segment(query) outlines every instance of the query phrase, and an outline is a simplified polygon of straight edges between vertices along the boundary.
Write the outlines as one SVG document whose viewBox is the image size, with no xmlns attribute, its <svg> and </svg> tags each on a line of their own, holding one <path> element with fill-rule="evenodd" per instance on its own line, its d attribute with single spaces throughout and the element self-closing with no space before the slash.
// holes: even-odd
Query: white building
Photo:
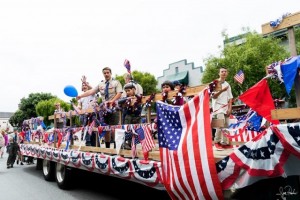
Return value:
<svg viewBox="0 0 300 200">
<path fill-rule="evenodd" d="M 157 88 L 161 90 L 161 85 L 164 81 L 168 80 L 173 82 L 174 81 L 178 81 L 190 87 L 197 86 L 202 84 L 201 80 L 202 80 L 203 73 L 203 69 L 200 65 L 200 67 L 194 67 L 194 63 L 193 62 L 189 63 L 188 64 L 186 59 L 170 64 L 169 63 L 169 68 L 164 70 L 163 71 L 163 76 L 161 76 L 157 78 L 158 82 Z"/>
<path fill-rule="evenodd" d="M 0 129 L 10 129 L 7 131 L 12 132 L 13 132 L 13 127 L 9 122 L 10 117 L 13 116 L 14 113 L 12 112 L 0 112 Z"/>
</svg>

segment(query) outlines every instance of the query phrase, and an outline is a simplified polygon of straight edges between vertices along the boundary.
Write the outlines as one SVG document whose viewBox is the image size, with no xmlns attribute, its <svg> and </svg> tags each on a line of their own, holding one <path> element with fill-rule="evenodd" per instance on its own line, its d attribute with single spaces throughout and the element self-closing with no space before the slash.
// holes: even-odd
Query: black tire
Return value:
<svg viewBox="0 0 300 200">
<path fill-rule="evenodd" d="M 73 179 L 72 174 L 73 168 L 69 167 L 66 166 L 60 163 L 56 163 L 56 165 L 55 176 L 57 184 L 60 189 L 67 190 L 73 187 Z"/>
<path fill-rule="evenodd" d="M 54 181 L 55 179 L 55 163 L 51 161 L 44 159 L 43 161 L 42 168 L 44 179 L 47 181 Z"/>
<path fill-rule="evenodd" d="M 42 170 L 43 168 L 43 159 L 37 158 L 36 169 L 37 170 Z"/>
</svg>

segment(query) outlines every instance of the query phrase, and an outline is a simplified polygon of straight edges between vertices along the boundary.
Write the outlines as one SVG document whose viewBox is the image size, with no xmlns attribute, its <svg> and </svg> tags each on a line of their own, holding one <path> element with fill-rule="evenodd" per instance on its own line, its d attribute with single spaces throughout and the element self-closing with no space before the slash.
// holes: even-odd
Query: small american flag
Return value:
<svg viewBox="0 0 300 200">
<path fill-rule="evenodd" d="M 149 126 L 147 125 L 145 125 L 135 130 L 138 135 L 139 140 L 142 146 L 142 148 L 143 152 L 147 152 L 154 148 L 155 146 L 155 144 L 151 134 L 151 130 Z"/>
<path fill-rule="evenodd" d="M 234 76 L 234 78 L 238 83 L 242 84 L 244 80 L 245 76 L 244 78 L 244 72 L 242 70 L 238 70 L 240 71 Z"/>
<path fill-rule="evenodd" d="M 128 73 L 131 73 L 131 66 L 129 60 L 125 59 L 124 64 L 125 68 L 127 69 Z"/>
<path fill-rule="evenodd" d="M 209 102 L 209 97 L 208 90 L 206 89 L 182 106 L 175 106 L 166 104 L 161 102 L 157 102 L 158 120 L 158 138 L 162 168 L 163 183 L 172 199 L 223 199 L 222 189 L 217 174 L 212 147 L 211 134 Z"/>
<path fill-rule="evenodd" d="M 92 122 L 90 125 L 88 129 L 88 133 L 91 135 L 93 131 L 93 129 L 95 125 L 95 120 L 93 121 Z"/>
</svg>

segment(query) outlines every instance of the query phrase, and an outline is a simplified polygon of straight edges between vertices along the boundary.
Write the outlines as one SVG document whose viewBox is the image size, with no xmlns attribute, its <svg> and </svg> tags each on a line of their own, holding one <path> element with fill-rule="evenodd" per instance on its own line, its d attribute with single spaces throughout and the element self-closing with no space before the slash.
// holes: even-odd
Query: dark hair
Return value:
<svg viewBox="0 0 300 200">
<path fill-rule="evenodd" d="M 220 68 L 219 66 L 219 72 L 221 69 L 225 69 L 228 70 L 226 66 L 221 66 Z"/>
<path fill-rule="evenodd" d="M 111 74 L 111 68 L 107 67 L 105 67 L 102 69 L 102 73 L 104 70 L 109 70 Z"/>
<path fill-rule="evenodd" d="M 124 87 L 124 89 L 134 89 L 132 88 L 136 89 L 135 85 L 131 82 L 129 83 L 127 83 Z"/>
<path fill-rule="evenodd" d="M 181 85 L 181 83 L 177 80 L 175 81 L 173 81 L 174 86 Z"/>
<path fill-rule="evenodd" d="M 174 84 L 170 81 L 167 80 L 165 81 L 161 84 L 161 88 L 166 85 L 167 85 L 172 89 L 170 90 L 174 90 Z"/>
</svg>

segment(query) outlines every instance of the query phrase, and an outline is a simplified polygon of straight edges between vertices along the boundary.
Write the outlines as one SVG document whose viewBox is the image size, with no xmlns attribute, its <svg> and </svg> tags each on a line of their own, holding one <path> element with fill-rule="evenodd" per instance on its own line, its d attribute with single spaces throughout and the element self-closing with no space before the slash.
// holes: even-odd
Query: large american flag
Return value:
<svg viewBox="0 0 300 200">
<path fill-rule="evenodd" d="M 207 89 L 206 89 L 182 106 L 175 106 L 166 104 L 162 102 L 157 102 L 158 126 L 158 137 L 162 167 L 163 182 L 168 192 L 172 199 L 223 199 L 222 189 L 217 175 L 212 148 L 209 103 L 209 97 Z"/>
<path fill-rule="evenodd" d="M 234 78 L 238 83 L 242 84 L 244 80 L 244 72 L 242 70 L 238 70 L 240 71 L 234 76 Z"/>
</svg>

